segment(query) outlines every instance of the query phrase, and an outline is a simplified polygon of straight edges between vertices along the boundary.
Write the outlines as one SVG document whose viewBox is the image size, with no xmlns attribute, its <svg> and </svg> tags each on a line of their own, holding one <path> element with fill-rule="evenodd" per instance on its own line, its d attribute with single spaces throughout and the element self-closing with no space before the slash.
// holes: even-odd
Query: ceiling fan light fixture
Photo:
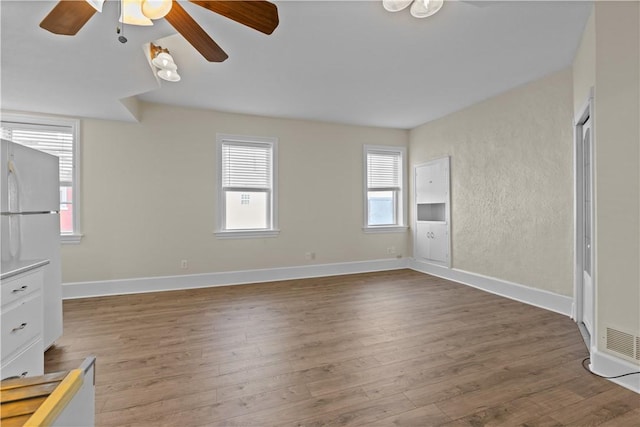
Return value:
<svg viewBox="0 0 640 427">
<path fill-rule="evenodd" d="M 406 8 L 411 4 L 413 0 L 384 0 L 382 1 L 384 9 L 390 12 L 397 12 L 402 10 Z"/>
<path fill-rule="evenodd" d="M 142 13 L 148 18 L 153 20 L 160 19 L 164 17 L 168 14 L 171 9 L 173 3 L 172 0 L 143 0 L 141 5 Z"/>
<path fill-rule="evenodd" d="M 149 45 L 149 52 L 151 64 L 159 69 L 156 74 L 161 79 L 171 82 L 177 82 L 181 80 L 180 76 L 177 72 L 177 66 L 174 61 L 168 50 L 151 42 Z"/>
<path fill-rule="evenodd" d="M 410 10 L 411 15 L 416 18 L 423 18 L 428 17 L 438 12 L 442 8 L 444 1 L 442 0 L 414 0 Z"/>
<path fill-rule="evenodd" d="M 181 80 L 181 78 L 179 74 L 178 74 L 176 70 L 175 70 L 162 69 L 157 72 L 158 77 L 159 77 L 164 80 L 172 82 L 177 82 Z"/>
<path fill-rule="evenodd" d="M 124 24 L 143 26 L 150 26 L 154 23 L 147 17 L 143 14 L 142 9 L 142 0 L 122 0 L 121 15 L 119 21 Z"/>
<path fill-rule="evenodd" d="M 102 11 L 103 5 L 105 0 L 86 0 L 87 2 L 88 3 L 99 12 L 101 13 Z"/>
<path fill-rule="evenodd" d="M 165 52 L 160 52 L 156 57 L 152 59 L 152 64 L 160 69 L 166 70 L 177 71 L 177 66 L 174 61 L 171 55 Z"/>
</svg>

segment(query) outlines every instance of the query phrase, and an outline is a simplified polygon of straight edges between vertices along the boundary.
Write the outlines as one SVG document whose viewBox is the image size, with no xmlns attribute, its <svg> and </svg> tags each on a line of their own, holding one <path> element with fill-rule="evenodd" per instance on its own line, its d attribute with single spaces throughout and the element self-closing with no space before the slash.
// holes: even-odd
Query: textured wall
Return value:
<svg viewBox="0 0 640 427">
<path fill-rule="evenodd" d="M 64 245 L 63 250 L 63 282 L 70 282 L 163 276 L 381 259 L 407 254 L 408 233 L 367 234 L 363 232 L 363 144 L 408 145 L 408 132 L 404 131 L 248 116 L 141 103 L 142 119 L 140 123 L 93 120 L 82 120 L 82 230 L 85 236 L 79 245 Z M 215 169 L 215 138 L 217 132 L 279 138 L 279 225 L 282 233 L 276 238 L 218 239 L 214 236 L 216 209 Z M 316 260 L 310 261 L 305 259 L 305 252 L 316 252 Z M 189 270 L 180 269 L 180 259 L 189 260 Z M 396 246 L 396 255 L 386 253 L 389 246 Z"/>
<path fill-rule="evenodd" d="M 410 131 L 410 158 L 412 166 L 446 155 L 451 155 L 451 179 L 452 267 L 565 295 L 573 294 L 573 255 L 572 232 L 573 223 L 572 188 L 572 70 L 566 69 Z"/>
<path fill-rule="evenodd" d="M 574 116 L 582 112 L 578 110 L 583 109 L 591 91 L 595 84 L 595 25 L 594 12 L 593 10 L 587 22 L 577 51 L 573 63 L 573 94 Z"/>
</svg>

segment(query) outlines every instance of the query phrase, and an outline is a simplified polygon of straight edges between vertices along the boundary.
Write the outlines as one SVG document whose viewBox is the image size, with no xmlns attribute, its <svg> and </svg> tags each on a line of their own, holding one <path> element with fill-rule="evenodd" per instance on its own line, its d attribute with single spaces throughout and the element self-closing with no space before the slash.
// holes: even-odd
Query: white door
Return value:
<svg viewBox="0 0 640 427">
<path fill-rule="evenodd" d="M 582 128 L 582 153 L 581 157 L 582 175 L 581 192 L 582 190 L 582 223 L 581 227 L 582 239 L 581 257 L 582 261 L 582 320 L 590 335 L 592 333 L 594 306 L 594 293 L 592 276 L 593 258 L 593 247 L 592 242 L 593 224 L 593 205 L 592 148 L 592 132 L 591 119 L 587 119 Z"/>
</svg>

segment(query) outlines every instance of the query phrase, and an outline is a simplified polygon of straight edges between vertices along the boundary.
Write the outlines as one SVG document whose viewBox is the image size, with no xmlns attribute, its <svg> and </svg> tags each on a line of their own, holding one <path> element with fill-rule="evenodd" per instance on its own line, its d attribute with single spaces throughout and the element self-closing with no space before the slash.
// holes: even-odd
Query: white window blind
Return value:
<svg viewBox="0 0 640 427">
<path fill-rule="evenodd" d="M 267 189 L 271 188 L 272 166 L 272 151 L 270 145 L 264 145 L 241 143 L 222 143 L 222 186 L 226 188 L 240 188 Z"/>
<path fill-rule="evenodd" d="M 401 157 L 400 153 L 388 152 L 383 152 L 369 151 L 367 154 L 367 185 L 368 189 L 399 189 L 401 186 Z"/>
<path fill-rule="evenodd" d="M 71 185 L 73 178 L 73 130 L 71 126 L 62 126 L 7 122 L 2 122 L 2 137 L 13 142 L 57 156 L 60 160 L 60 181 L 61 185 Z"/>
</svg>

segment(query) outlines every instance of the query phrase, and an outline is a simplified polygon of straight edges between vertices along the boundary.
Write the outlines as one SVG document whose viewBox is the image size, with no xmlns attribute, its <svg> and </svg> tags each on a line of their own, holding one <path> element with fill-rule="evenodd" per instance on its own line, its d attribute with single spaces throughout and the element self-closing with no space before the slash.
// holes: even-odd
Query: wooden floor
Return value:
<svg viewBox="0 0 640 427">
<path fill-rule="evenodd" d="M 637 394 L 587 373 L 579 363 L 588 354 L 576 325 L 569 318 L 414 271 L 395 271 L 241 286 L 64 301 L 64 336 L 46 354 L 46 372 L 77 367 L 85 355 L 97 355 L 96 421 L 99 426 L 305 426 L 328 425 L 479 426 L 489 425 L 524 426 L 640 426 L 640 399 Z"/>
</svg>

